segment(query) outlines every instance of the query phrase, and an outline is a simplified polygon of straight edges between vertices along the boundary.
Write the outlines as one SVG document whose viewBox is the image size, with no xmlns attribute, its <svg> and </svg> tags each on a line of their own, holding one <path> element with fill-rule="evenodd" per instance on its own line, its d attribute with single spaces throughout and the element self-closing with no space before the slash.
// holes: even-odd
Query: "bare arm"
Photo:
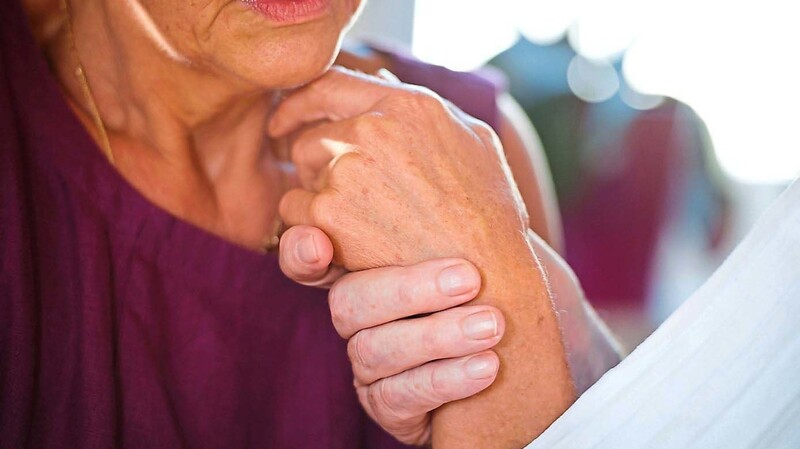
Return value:
<svg viewBox="0 0 800 449">
<path fill-rule="evenodd" d="M 563 259 L 538 236 L 529 231 L 528 239 L 539 258 L 546 274 L 552 296 L 556 307 L 571 373 L 578 395 L 582 394 L 606 372 L 622 360 L 622 351 L 619 345 L 604 323 L 586 300 L 576 276 Z"/>
<path fill-rule="evenodd" d="M 510 95 L 503 95 L 498 100 L 501 116 L 498 132 L 511 170 L 530 215 L 530 226 L 534 233 L 529 233 L 529 240 L 539 258 L 546 273 L 557 311 L 572 375 L 578 394 L 584 391 L 621 360 L 621 348 L 586 299 L 578 279 L 567 264 L 559 255 L 564 247 L 560 215 L 548 164 L 536 132 L 521 108 Z"/>
<path fill-rule="evenodd" d="M 475 265 L 499 267 L 499 271 L 487 271 L 483 273 L 485 289 L 473 303 L 488 303 L 503 311 L 506 318 L 505 338 L 494 348 L 501 360 L 501 369 L 494 384 L 488 389 L 470 398 L 447 404 L 435 411 L 433 417 L 433 447 L 437 449 L 460 448 L 521 448 L 545 430 L 575 399 L 575 391 L 566 362 L 559 326 L 545 280 L 530 251 L 530 257 L 524 257 L 522 251 L 510 253 L 517 258 L 494 264 L 482 264 L 479 260 Z"/>
<path fill-rule="evenodd" d="M 508 93 L 498 97 L 498 105 L 501 115 L 497 131 L 512 173 L 529 213 L 531 229 L 558 253 L 563 254 L 564 247 L 563 234 L 560 214 L 548 162 L 536 131 L 519 105 Z"/>
</svg>

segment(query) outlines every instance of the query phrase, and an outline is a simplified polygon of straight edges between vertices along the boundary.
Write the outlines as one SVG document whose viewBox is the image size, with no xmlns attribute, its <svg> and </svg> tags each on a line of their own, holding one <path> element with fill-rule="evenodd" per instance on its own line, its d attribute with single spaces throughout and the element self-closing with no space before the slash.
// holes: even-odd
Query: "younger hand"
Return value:
<svg viewBox="0 0 800 449">
<path fill-rule="evenodd" d="M 473 266 L 461 259 L 442 259 L 429 261 L 408 267 L 388 267 L 347 274 L 341 269 L 330 265 L 333 249 L 325 234 L 313 227 L 299 226 L 288 229 L 281 239 L 280 257 L 281 267 L 286 275 L 304 284 L 322 286 L 334 284 L 328 297 L 334 324 L 340 335 L 348 340 L 348 352 L 354 371 L 354 382 L 360 402 L 370 416 L 393 436 L 408 444 L 429 444 L 431 436 L 431 411 L 446 403 L 474 395 L 492 384 L 497 374 L 499 361 L 492 348 L 499 342 L 505 332 L 505 322 L 499 310 L 490 306 L 459 306 L 474 298 L 480 289 L 480 277 Z"/>
</svg>

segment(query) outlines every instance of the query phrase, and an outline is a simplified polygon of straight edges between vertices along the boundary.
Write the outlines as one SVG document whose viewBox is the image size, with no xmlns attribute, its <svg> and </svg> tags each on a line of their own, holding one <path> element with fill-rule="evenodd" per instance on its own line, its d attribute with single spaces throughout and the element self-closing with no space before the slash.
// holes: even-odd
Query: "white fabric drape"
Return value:
<svg viewBox="0 0 800 449">
<path fill-rule="evenodd" d="M 800 181 L 796 181 L 769 209 L 716 273 L 660 327 L 617 367 L 607 373 L 527 449 L 638 448 L 800 448 Z"/>
</svg>

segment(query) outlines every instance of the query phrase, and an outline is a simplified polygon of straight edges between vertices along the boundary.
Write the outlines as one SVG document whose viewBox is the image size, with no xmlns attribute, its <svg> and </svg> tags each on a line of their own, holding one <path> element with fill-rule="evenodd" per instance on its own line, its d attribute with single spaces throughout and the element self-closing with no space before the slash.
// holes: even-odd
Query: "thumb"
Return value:
<svg viewBox="0 0 800 449">
<path fill-rule="evenodd" d="M 331 265 L 333 257 L 333 246 L 330 240 L 322 230 L 311 226 L 302 225 L 292 227 L 285 231 L 281 237 L 279 251 L 279 261 L 281 269 L 286 276 L 298 283 L 309 286 L 328 287 L 346 272 L 343 268 Z"/>
</svg>

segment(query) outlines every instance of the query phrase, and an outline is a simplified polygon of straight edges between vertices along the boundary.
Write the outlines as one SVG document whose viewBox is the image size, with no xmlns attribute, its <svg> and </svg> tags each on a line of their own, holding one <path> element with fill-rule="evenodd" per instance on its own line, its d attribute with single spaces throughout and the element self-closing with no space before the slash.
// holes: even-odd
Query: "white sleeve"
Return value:
<svg viewBox="0 0 800 449">
<path fill-rule="evenodd" d="M 796 181 L 770 208 L 717 272 L 655 332 L 618 366 L 607 373 L 526 449 L 581 448 L 800 448 L 800 181 Z"/>
</svg>

